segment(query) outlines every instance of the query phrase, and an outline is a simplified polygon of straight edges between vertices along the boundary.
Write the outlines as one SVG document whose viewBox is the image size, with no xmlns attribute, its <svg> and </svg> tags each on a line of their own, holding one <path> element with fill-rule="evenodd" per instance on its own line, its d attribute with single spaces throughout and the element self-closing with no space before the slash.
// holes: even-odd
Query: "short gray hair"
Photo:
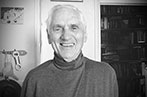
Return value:
<svg viewBox="0 0 147 97">
<path fill-rule="evenodd" d="M 53 17 L 55 13 L 58 9 L 65 8 L 73 9 L 74 10 L 79 14 L 80 18 L 81 21 L 84 27 L 84 31 L 86 32 L 86 22 L 84 17 L 81 11 L 77 8 L 71 5 L 57 5 L 53 7 L 48 14 L 48 17 L 46 21 L 47 27 L 48 32 L 50 32 L 51 28 L 51 25 Z"/>
</svg>

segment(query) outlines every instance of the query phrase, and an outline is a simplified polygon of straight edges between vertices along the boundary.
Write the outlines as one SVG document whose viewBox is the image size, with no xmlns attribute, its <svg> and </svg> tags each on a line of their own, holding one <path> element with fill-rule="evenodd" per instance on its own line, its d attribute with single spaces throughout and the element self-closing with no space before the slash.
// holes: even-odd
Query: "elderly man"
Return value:
<svg viewBox="0 0 147 97">
<path fill-rule="evenodd" d="M 58 5 L 54 7 L 53 7 L 49 16 L 47 20 L 47 25 L 48 39 L 54 50 L 54 59 L 48 61 L 42 64 L 29 72 L 24 81 L 22 89 L 21 97 L 118 97 L 118 89 L 117 80 L 115 72 L 108 64 L 94 61 L 83 56 L 81 49 L 82 49 L 83 45 L 87 38 L 86 33 L 86 27 L 83 15 L 82 14 L 78 9 L 70 5 Z"/>
</svg>

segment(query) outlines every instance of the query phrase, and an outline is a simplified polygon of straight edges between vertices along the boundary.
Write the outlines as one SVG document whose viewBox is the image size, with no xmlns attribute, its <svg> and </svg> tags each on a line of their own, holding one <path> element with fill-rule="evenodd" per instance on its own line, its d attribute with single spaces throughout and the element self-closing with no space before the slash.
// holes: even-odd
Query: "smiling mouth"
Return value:
<svg viewBox="0 0 147 97">
<path fill-rule="evenodd" d="M 74 43 L 60 43 L 61 46 L 66 47 L 72 47 L 76 44 Z"/>
</svg>

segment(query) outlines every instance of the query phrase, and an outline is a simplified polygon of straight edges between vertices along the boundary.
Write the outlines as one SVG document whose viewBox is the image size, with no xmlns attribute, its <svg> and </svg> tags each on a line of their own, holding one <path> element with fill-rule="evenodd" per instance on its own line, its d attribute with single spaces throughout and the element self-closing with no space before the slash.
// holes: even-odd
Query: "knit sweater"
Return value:
<svg viewBox="0 0 147 97">
<path fill-rule="evenodd" d="M 97 62 L 84 57 L 81 53 L 77 59 L 71 62 L 66 62 L 61 58 L 55 54 L 55 58 L 46 62 L 39 66 L 29 72 L 24 81 L 21 94 L 21 97 L 118 97 L 118 89 L 117 80 L 115 72 L 110 65 L 106 64 L 107 63 Z"/>
</svg>

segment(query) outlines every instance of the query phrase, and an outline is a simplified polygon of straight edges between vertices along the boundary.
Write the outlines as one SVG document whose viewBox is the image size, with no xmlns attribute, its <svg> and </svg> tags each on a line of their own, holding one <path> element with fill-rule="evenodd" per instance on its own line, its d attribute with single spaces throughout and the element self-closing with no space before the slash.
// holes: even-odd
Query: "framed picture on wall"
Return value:
<svg viewBox="0 0 147 97">
<path fill-rule="evenodd" d="M 1 12 L 0 10 L 1 14 L 1 18 L 0 19 L 1 19 L 1 23 L 10 24 L 23 24 L 24 14 L 24 8 L 22 7 L 2 7 L 0 8 Z"/>
<path fill-rule="evenodd" d="M 51 1 L 64 2 L 83 2 L 83 0 L 51 0 Z"/>
</svg>

